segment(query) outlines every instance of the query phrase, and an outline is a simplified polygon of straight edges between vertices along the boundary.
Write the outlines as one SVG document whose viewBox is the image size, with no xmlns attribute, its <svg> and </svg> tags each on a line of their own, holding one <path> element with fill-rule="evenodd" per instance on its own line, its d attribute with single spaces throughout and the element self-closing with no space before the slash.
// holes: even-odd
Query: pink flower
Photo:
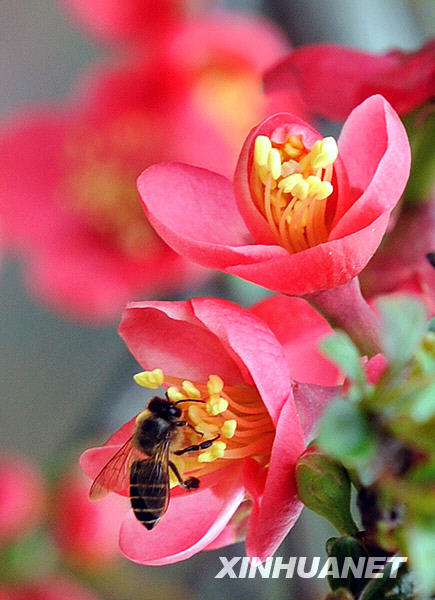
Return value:
<svg viewBox="0 0 435 600">
<path fill-rule="evenodd" d="M 137 360 L 147 371 L 135 377 L 138 383 L 154 389 L 163 384 L 172 400 L 186 398 L 206 400 L 206 404 L 185 402 L 183 408 L 183 419 L 203 433 L 206 440 L 220 435 L 210 448 L 180 456 L 170 455 L 184 479 L 192 474 L 200 479 L 200 488 L 187 493 L 178 486 L 172 488 L 168 510 L 155 528 L 149 531 L 129 512 L 121 527 L 120 546 L 126 556 L 136 562 L 153 565 L 167 564 L 185 559 L 202 550 L 231 543 L 246 530 L 246 548 L 249 555 L 263 558 L 273 553 L 293 525 L 302 508 L 295 491 L 294 466 L 305 445 L 304 434 L 308 436 L 319 413 L 331 397 L 331 388 L 292 384 L 288 354 L 271 330 L 259 317 L 227 301 L 203 298 L 184 302 L 143 302 L 130 304 L 124 314 L 119 332 Z M 135 428 L 136 416 L 112 436 L 104 446 L 86 451 L 81 458 L 82 469 L 93 479 L 128 440 Z M 128 496 L 128 472 L 121 471 L 124 475 L 108 484 L 111 490 Z M 265 316 L 274 311 L 281 303 L 280 299 L 255 308 Z M 198 436 L 186 428 L 186 445 L 198 442 Z M 301 353 L 305 352 L 310 344 L 304 342 Z M 298 317 L 298 304 L 296 300 L 294 319 Z M 306 379 L 313 378 L 306 368 Z M 307 327 L 310 317 L 305 313 Z M 319 335 L 319 326 L 314 335 Z"/>
<path fill-rule="evenodd" d="M 89 320 L 112 319 L 127 301 L 141 294 L 148 296 L 168 293 L 181 287 L 192 287 L 205 272 L 177 256 L 157 237 L 146 220 L 137 197 L 135 179 L 145 165 L 162 160 L 184 160 L 225 173 L 233 172 L 239 145 L 247 131 L 234 126 L 236 114 L 243 112 L 255 119 L 262 118 L 283 96 L 266 101 L 261 94 L 261 72 L 267 60 L 277 58 L 286 46 L 274 28 L 255 18 L 236 16 L 233 21 L 221 16 L 187 23 L 166 40 L 157 57 L 147 58 L 145 51 L 139 51 L 119 66 L 93 68 L 67 104 L 30 111 L 8 121 L 0 135 L 0 213 L 9 245 L 24 253 L 28 266 L 29 285 L 35 294 L 62 312 Z M 257 37 L 258 44 L 239 43 Z"/>
<path fill-rule="evenodd" d="M 300 47 L 267 71 L 265 77 L 265 91 L 296 90 L 301 93 L 310 110 L 326 118 L 340 121 L 345 119 L 354 107 L 373 94 L 379 93 L 383 95 L 400 115 L 410 112 L 435 95 L 435 40 L 431 40 L 416 52 L 392 51 L 383 55 L 377 55 L 338 45 L 324 44 Z"/>
<path fill-rule="evenodd" d="M 35 526 L 42 517 L 45 501 L 45 491 L 42 478 L 32 463 L 23 456 L 4 454 L 0 457 L 0 545 L 6 543 Z"/>
<path fill-rule="evenodd" d="M 305 300 L 281 295 L 277 295 L 266 299 L 253 306 L 250 310 L 267 324 L 283 347 L 287 360 L 292 378 L 298 382 L 308 383 L 325 386 L 333 386 L 343 382 L 337 369 L 319 350 L 320 343 L 324 337 L 333 333 L 332 329 L 324 318 L 309 305 Z"/>
<path fill-rule="evenodd" d="M 85 588 L 79 583 L 60 575 L 31 583 L 0 590 L 0 600 L 97 600 L 96 596 Z"/>
<path fill-rule="evenodd" d="M 179 163 L 172 163 L 152 166 L 139 177 L 138 188 L 146 213 L 155 229 L 170 246 L 182 255 L 205 266 L 233 274 L 278 292 L 294 295 L 303 295 L 344 285 L 357 276 L 375 252 L 387 227 L 390 213 L 400 197 L 409 174 L 410 152 L 405 130 L 393 109 L 381 96 L 373 96 L 356 108 L 346 121 L 337 144 L 333 138 L 324 138 L 304 121 L 291 114 L 281 113 L 267 119 L 251 131 L 242 149 L 232 187 L 230 181 L 216 173 Z M 169 183 L 178 193 L 168 197 L 166 190 Z"/>
<path fill-rule="evenodd" d="M 51 517 L 51 524 L 54 536 L 62 552 L 71 562 L 85 568 L 94 569 L 100 567 L 107 567 L 121 557 L 118 542 L 118 529 L 129 506 L 127 500 L 117 495 L 111 495 L 97 503 L 90 503 L 88 497 L 89 486 L 87 478 L 79 471 L 74 470 L 65 474 L 57 485 L 53 499 L 54 505 Z"/>
<path fill-rule="evenodd" d="M 137 38 L 144 36 L 148 39 L 160 34 L 167 28 L 178 22 L 187 10 L 187 3 L 173 0 L 63 0 L 63 2 L 71 12 L 81 23 L 92 31 L 110 40 Z"/>
<path fill-rule="evenodd" d="M 387 293 L 405 291 L 412 292 L 424 299 L 429 309 L 434 313 L 435 307 L 435 201 L 431 200 L 426 204 L 411 205 L 404 207 L 394 228 L 388 235 L 385 242 L 375 255 L 361 275 L 361 283 L 364 293 L 369 297 Z"/>
</svg>

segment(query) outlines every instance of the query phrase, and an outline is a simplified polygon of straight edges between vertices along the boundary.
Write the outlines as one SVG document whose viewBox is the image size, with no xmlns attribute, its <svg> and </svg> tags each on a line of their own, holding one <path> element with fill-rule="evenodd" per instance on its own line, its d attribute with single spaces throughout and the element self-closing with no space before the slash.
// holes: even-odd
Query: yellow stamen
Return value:
<svg viewBox="0 0 435 600">
<path fill-rule="evenodd" d="M 135 423 L 138 424 L 146 419 L 150 415 L 150 411 L 147 409 L 145 409 L 145 410 L 138 414 L 136 418 Z"/>
<path fill-rule="evenodd" d="M 273 179 L 277 180 L 281 175 L 281 157 L 279 151 L 274 148 L 269 151 L 267 162 L 267 165 Z"/>
<path fill-rule="evenodd" d="M 134 380 L 138 385 L 151 389 L 156 389 L 162 385 L 164 380 L 164 376 L 162 370 L 157 368 L 151 371 L 144 371 L 133 376 Z"/>
<path fill-rule="evenodd" d="M 338 149 L 336 141 L 333 137 L 327 137 L 321 140 L 320 140 L 315 143 L 311 151 L 311 162 L 314 169 L 325 168 L 329 165 L 334 163 L 338 156 Z"/>
<path fill-rule="evenodd" d="M 229 439 L 233 437 L 235 433 L 237 425 L 237 423 L 236 419 L 229 419 L 231 420 L 226 420 L 221 428 L 221 433 L 224 437 Z"/>
<path fill-rule="evenodd" d="M 221 441 L 215 441 L 209 449 L 202 453 L 198 457 L 198 462 L 202 463 L 205 462 L 212 462 L 217 459 L 223 457 L 226 448 L 226 444 Z"/>
<path fill-rule="evenodd" d="M 211 397 L 206 404 L 206 410 L 209 415 L 216 416 L 226 411 L 229 405 L 228 401 L 224 398 L 220 397 Z"/>
<path fill-rule="evenodd" d="M 175 402 L 186 399 L 186 397 L 176 386 L 172 386 L 168 388 L 167 393 L 169 399 L 173 402 Z"/>
<path fill-rule="evenodd" d="M 193 383 L 187 380 L 186 380 L 182 382 L 182 388 L 188 398 L 196 399 L 200 399 L 201 395 L 201 393 Z"/>
<path fill-rule="evenodd" d="M 212 395 L 220 394 L 223 389 L 224 385 L 224 383 L 222 379 L 216 375 L 210 375 L 208 380 L 207 387 L 208 394 L 211 396 Z"/>
<path fill-rule="evenodd" d="M 267 166 L 269 152 L 272 147 L 270 139 L 266 136 L 258 136 L 255 141 L 254 158 L 255 163 L 260 166 Z"/>
<path fill-rule="evenodd" d="M 250 182 L 253 198 L 258 210 L 262 213 L 279 243 L 290 252 L 298 252 L 327 241 L 333 214 L 332 210 L 327 210 L 327 200 L 334 192 L 332 183 L 333 165 L 338 156 L 338 147 L 333 137 L 327 137 L 315 142 L 311 149 L 306 147 L 301 135 L 292 135 L 283 143 L 272 142 L 267 136 L 258 136 L 255 141 L 253 165 Z"/>
<path fill-rule="evenodd" d="M 164 376 L 163 386 L 167 389 L 168 398 L 173 401 L 184 400 L 180 407 L 182 411 L 181 421 L 185 421 L 188 426 L 177 428 L 179 434 L 170 449 L 170 459 L 174 461 L 181 475 L 185 479 L 191 475 L 199 478 L 233 462 L 242 460 L 247 457 L 252 457 L 264 466 L 268 464 L 274 436 L 274 426 L 255 386 L 245 384 L 226 386 L 220 376 L 211 374 L 205 382 L 191 381 L 169 376 Z M 174 452 L 210 440 L 211 447 L 183 454 L 182 461 Z M 150 414 L 146 408 L 136 418 L 139 426 Z M 171 477 L 171 486 L 177 485 L 176 478 Z M 145 378 L 149 384 L 151 370 Z"/>
</svg>

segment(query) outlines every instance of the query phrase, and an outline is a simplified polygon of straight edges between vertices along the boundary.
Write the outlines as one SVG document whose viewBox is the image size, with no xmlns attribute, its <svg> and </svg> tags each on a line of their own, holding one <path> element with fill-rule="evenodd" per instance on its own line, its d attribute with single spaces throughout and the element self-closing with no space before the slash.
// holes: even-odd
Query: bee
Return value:
<svg viewBox="0 0 435 600">
<path fill-rule="evenodd" d="M 91 487 L 89 495 L 92 501 L 104 496 L 110 491 L 122 491 L 129 485 L 129 498 L 135 517 L 149 530 L 155 527 L 167 510 L 170 492 L 169 468 L 173 472 L 181 487 L 188 491 L 199 488 L 200 480 L 194 476 L 183 480 L 176 466 L 169 458 L 170 451 L 177 455 L 193 452 L 208 448 L 219 436 L 175 451 L 170 450 L 178 438 L 181 428 L 188 427 L 200 436 L 204 435 L 187 422 L 181 419 L 182 411 L 177 405 L 183 402 L 205 402 L 201 400 L 187 400 L 171 401 L 167 396 L 163 399 L 157 396 L 151 399 L 146 409 L 138 415 L 133 434 L 104 467 L 97 476 Z"/>
</svg>

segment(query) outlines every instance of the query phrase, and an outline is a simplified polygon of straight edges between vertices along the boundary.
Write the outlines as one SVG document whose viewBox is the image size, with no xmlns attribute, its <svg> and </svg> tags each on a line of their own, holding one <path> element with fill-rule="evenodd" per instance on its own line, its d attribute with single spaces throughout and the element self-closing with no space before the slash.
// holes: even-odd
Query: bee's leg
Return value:
<svg viewBox="0 0 435 600">
<path fill-rule="evenodd" d="M 175 464 L 171 461 L 168 462 L 169 466 L 172 470 L 178 481 L 181 487 L 187 490 L 193 489 L 197 489 L 199 487 L 200 481 L 197 477 L 190 477 L 185 480 L 183 480 Z"/>
<path fill-rule="evenodd" d="M 192 430 L 198 435 L 202 437 L 204 436 L 204 433 L 201 432 L 195 429 L 191 424 L 186 421 L 177 421 L 176 423 L 175 421 L 175 426 L 179 427 L 184 426 L 188 427 Z"/>
<path fill-rule="evenodd" d="M 197 451 L 209 448 L 212 444 L 215 441 L 220 438 L 220 434 L 218 434 L 215 438 L 202 442 L 199 444 L 195 444 L 174 452 L 175 455 L 182 455 L 186 453 Z"/>
</svg>

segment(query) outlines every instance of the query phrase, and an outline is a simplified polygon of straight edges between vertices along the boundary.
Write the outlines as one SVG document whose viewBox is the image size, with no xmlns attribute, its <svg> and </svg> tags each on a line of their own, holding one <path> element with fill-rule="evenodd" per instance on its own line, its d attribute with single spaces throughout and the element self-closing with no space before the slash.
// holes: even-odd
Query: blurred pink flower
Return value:
<svg viewBox="0 0 435 600">
<path fill-rule="evenodd" d="M 168 510 L 157 527 L 149 531 L 129 512 L 121 527 L 120 546 L 126 556 L 136 562 L 153 565 L 167 564 L 187 558 L 204 549 L 232 543 L 246 527 L 246 548 L 249 555 L 263 558 L 273 553 L 291 528 L 300 513 L 301 505 L 296 496 L 294 478 L 294 464 L 306 445 L 304 435 L 309 436 L 313 424 L 331 397 L 331 388 L 292 384 L 290 355 L 269 328 L 259 317 L 227 301 L 203 298 L 184 302 L 143 302 L 130 304 L 126 310 L 119 331 L 138 362 L 147 370 L 163 369 L 155 372 L 171 398 L 184 392 L 191 398 L 199 396 L 207 401 L 206 407 L 196 404 L 184 405 L 183 417 L 210 437 L 220 431 L 221 438 L 204 452 L 179 456 L 171 455 L 183 476 L 194 474 L 202 481 L 199 490 L 186 493 L 178 486 L 172 489 Z M 95 477 L 132 434 L 136 423 L 134 418 L 111 437 L 104 446 L 86 451 L 81 458 L 81 466 L 91 478 Z M 128 468 L 121 478 L 111 484 L 111 490 L 128 496 Z M 268 306 L 255 307 L 264 315 L 275 310 L 275 302 L 270 301 Z M 309 314 L 302 311 L 308 331 L 303 333 L 309 337 Z M 298 318 L 299 307 L 297 300 L 290 320 Z M 325 371 L 324 376 L 335 382 L 335 377 Z M 302 353 L 310 346 L 304 339 Z M 305 373 L 306 379 L 312 379 L 307 366 Z M 237 510 L 248 497 L 251 502 Z M 319 336 L 318 323 L 313 336 Z"/>
<path fill-rule="evenodd" d="M 409 143 L 402 123 L 389 104 L 380 96 L 372 96 L 354 110 L 344 125 L 337 144 L 332 137 L 325 138 L 294 114 L 280 113 L 268 118 L 251 131 L 242 149 L 232 185 L 229 180 L 213 172 L 180 163 L 153 165 L 138 178 L 138 189 L 148 217 L 156 230 L 171 247 L 182 255 L 205 266 L 236 275 L 272 290 L 292 295 L 304 295 L 345 285 L 361 272 L 379 245 L 387 227 L 391 211 L 399 200 L 409 175 L 410 157 Z M 168 180 L 177 188 L 177 195 L 168 197 L 164 189 Z"/>
<path fill-rule="evenodd" d="M 8 588 L 0 589 L 0 600 L 97 600 L 97 597 L 77 582 L 62 576 L 54 576 L 47 579 L 43 579 L 34 583 L 19 585 Z"/>
<path fill-rule="evenodd" d="M 280 55 L 287 45 L 271 25 L 258 18 L 236 15 L 199 19 L 185 24 L 168 37 L 158 56 L 148 57 L 146 51 L 139 50 L 117 66 L 93 68 L 68 103 L 30 110 L 9 120 L 0 132 L 0 217 L 4 222 L 6 242 L 24 253 L 28 266 L 28 281 L 33 292 L 52 306 L 70 315 L 93 321 L 114 318 L 126 302 L 141 293 L 146 296 L 169 293 L 181 287 L 193 286 L 205 272 L 174 254 L 157 236 L 147 222 L 137 198 L 135 179 L 142 169 L 152 163 L 164 160 L 183 160 L 228 174 L 233 171 L 239 146 L 247 128 L 282 102 L 292 102 L 284 94 L 266 100 L 261 93 L 261 71 L 267 62 Z M 165 182 L 166 197 L 177 196 L 171 182 Z"/>
<path fill-rule="evenodd" d="M 111 495 L 96 503 L 90 503 L 88 498 L 89 484 L 87 477 L 78 470 L 74 469 L 63 476 L 56 487 L 53 499 L 54 504 L 51 517 L 51 523 L 54 537 L 63 554 L 74 564 L 89 569 L 107 567 L 121 557 L 118 541 L 118 530 L 124 516 L 129 507 L 127 500 L 118 495 Z"/>
<path fill-rule="evenodd" d="M 143 38 L 148 39 L 161 35 L 164 30 L 176 24 L 189 10 L 191 6 L 196 5 L 200 6 L 206 3 L 199 0 L 192 2 L 180 0 L 60 0 L 81 23 L 91 31 L 109 40 Z"/>
<path fill-rule="evenodd" d="M 382 55 L 373 54 L 344 46 L 329 44 L 323 44 L 299 47 L 267 71 L 264 78 L 266 92 L 274 92 L 278 90 L 299 91 L 312 112 L 333 120 L 345 120 L 354 107 L 370 96 L 377 93 L 382 94 L 400 115 L 406 114 L 430 99 L 435 95 L 435 40 L 431 40 L 418 50 L 413 52 L 394 50 Z"/>
<path fill-rule="evenodd" d="M 0 459 L 0 545 L 8 542 L 37 525 L 43 514 L 45 507 L 45 491 L 43 481 L 35 466 L 24 456 L 12 454 L 1 454 Z"/>
</svg>

